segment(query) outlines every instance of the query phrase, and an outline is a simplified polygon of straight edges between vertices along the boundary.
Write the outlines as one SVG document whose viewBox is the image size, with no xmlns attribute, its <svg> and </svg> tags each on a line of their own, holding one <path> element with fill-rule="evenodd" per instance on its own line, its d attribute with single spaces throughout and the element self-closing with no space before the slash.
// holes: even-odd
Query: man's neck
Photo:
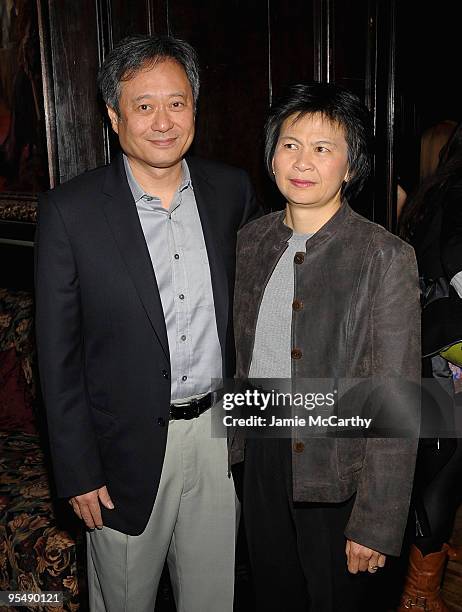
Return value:
<svg viewBox="0 0 462 612">
<path fill-rule="evenodd" d="M 301 234 L 313 234 L 323 227 L 339 209 L 341 205 L 340 199 L 322 207 L 314 207 L 312 208 L 308 205 L 294 205 L 287 202 L 286 206 L 285 224 L 295 232 Z"/>
<path fill-rule="evenodd" d="M 168 209 L 175 193 L 180 186 L 183 174 L 182 165 L 181 161 L 173 166 L 165 168 L 157 168 L 141 165 L 135 160 L 127 158 L 134 178 L 143 190 L 146 193 L 160 198 L 164 208 Z"/>
</svg>

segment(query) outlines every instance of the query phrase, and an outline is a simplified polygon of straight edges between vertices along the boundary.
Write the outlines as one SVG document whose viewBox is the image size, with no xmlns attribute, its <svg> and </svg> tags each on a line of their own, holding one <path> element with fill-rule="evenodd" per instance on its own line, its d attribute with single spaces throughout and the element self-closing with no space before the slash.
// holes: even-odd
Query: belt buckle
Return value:
<svg viewBox="0 0 462 612">
<path fill-rule="evenodd" d="M 200 400 L 196 399 L 192 399 L 190 403 L 191 412 L 191 416 L 189 416 L 189 420 L 190 419 L 196 418 L 200 416 Z"/>
</svg>

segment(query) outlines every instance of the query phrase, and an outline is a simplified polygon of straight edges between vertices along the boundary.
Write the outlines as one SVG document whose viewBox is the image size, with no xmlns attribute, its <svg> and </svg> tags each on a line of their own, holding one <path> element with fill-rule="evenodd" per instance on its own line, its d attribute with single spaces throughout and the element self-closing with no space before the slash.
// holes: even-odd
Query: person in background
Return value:
<svg viewBox="0 0 462 612">
<path fill-rule="evenodd" d="M 234 375 L 232 308 L 237 230 L 259 212 L 247 172 L 211 161 L 186 156 L 194 136 L 199 77 L 196 52 L 187 42 L 166 36 L 141 36 L 124 39 L 108 54 L 100 70 L 99 85 L 122 150 L 109 166 L 88 172 L 45 194 L 40 200 L 36 247 L 36 322 L 39 365 L 58 495 L 68 498 L 74 510 L 87 526 L 89 598 L 92 612 L 153 612 L 159 580 L 167 557 L 177 608 L 185 612 L 231 612 L 233 608 L 235 541 L 237 507 L 233 482 L 228 476 L 226 441 L 210 436 L 210 409 L 216 401 L 221 378 Z"/>
<path fill-rule="evenodd" d="M 457 124 L 454 120 L 443 120 L 425 129 L 421 136 L 420 159 L 420 184 L 437 169 L 440 157 L 440 152 L 451 136 Z M 397 191 L 397 219 L 399 220 L 406 201 L 409 196 L 398 180 Z"/>
<path fill-rule="evenodd" d="M 443 148 L 451 137 L 457 126 L 457 122 L 446 119 L 439 122 L 425 129 L 421 136 L 420 159 L 420 182 L 426 180 L 430 175 L 434 173 L 438 166 L 440 159 L 440 154 Z"/>
<path fill-rule="evenodd" d="M 420 380 L 419 289 L 413 249 L 397 237 L 351 210 L 348 202 L 357 195 L 369 173 L 369 114 L 356 95 L 331 83 L 295 84 L 272 106 L 265 130 L 265 158 L 267 170 L 286 200 L 286 208 L 249 223 L 238 235 L 236 284 L 234 310 L 238 379 L 322 380 L 386 378 L 397 411 L 404 419 L 409 407 L 396 390 L 404 379 L 416 383 Z M 233 465 L 244 461 L 243 509 L 258 612 L 311 610 L 315 612 L 357 612 L 360 608 L 366 572 L 373 574 L 385 565 L 386 555 L 399 555 L 409 507 L 417 443 L 415 439 L 382 438 L 356 439 L 317 438 L 295 431 L 290 438 L 247 438 L 242 428 L 230 433 L 230 459 Z M 339 411 L 359 408 L 340 402 Z"/>
<path fill-rule="evenodd" d="M 427 524 L 426 530 L 416 537 L 410 551 L 408 572 L 399 610 L 422 609 L 432 612 L 447 612 L 446 607 L 441 596 L 440 586 L 448 554 L 457 555 L 447 544 L 452 532 L 455 514 L 462 499 L 462 439 L 422 439 L 419 446 L 416 473 L 416 493 L 423 506 L 418 524 Z M 436 169 L 428 175 L 414 196 L 407 201 L 400 219 L 399 234 L 415 248 L 422 288 L 428 289 L 435 281 L 441 286 L 445 285 L 455 298 L 462 298 L 462 122 L 453 131 L 452 135 L 440 152 L 440 160 Z M 453 396 L 454 392 L 449 363 L 437 353 L 422 360 L 422 373 L 424 377 L 434 377 L 442 384 L 447 393 Z M 434 320 L 422 329 L 423 339 L 429 333 L 434 334 L 440 322 Z M 462 328 L 462 320 L 455 324 Z"/>
</svg>

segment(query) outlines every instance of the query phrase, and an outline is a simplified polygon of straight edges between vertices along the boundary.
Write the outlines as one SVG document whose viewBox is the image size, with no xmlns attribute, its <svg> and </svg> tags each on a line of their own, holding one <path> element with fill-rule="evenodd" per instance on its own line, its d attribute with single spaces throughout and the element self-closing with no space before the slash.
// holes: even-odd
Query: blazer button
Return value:
<svg viewBox="0 0 462 612">
<path fill-rule="evenodd" d="M 157 424 L 162 427 L 165 426 L 165 419 L 163 417 L 159 417 L 158 419 L 157 417 Z"/>
<path fill-rule="evenodd" d="M 167 370 L 166 371 L 165 369 L 161 371 L 162 376 L 166 379 L 170 378 L 169 377 Z"/>
<path fill-rule="evenodd" d="M 300 349 L 296 348 L 294 348 L 293 350 L 292 348 L 291 355 L 292 359 L 297 359 L 295 360 L 301 359 L 302 355 L 302 351 Z"/>
<path fill-rule="evenodd" d="M 305 446 L 303 442 L 298 441 L 294 443 L 293 448 L 294 452 L 298 453 L 302 453 L 304 450 Z"/>
<path fill-rule="evenodd" d="M 297 252 L 294 257 L 294 262 L 297 264 L 301 264 L 303 263 L 305 258 L 305 254 L 301 252 Z"/>
<path fill-rule="evenodd" d="M 302 301 L 297 299 L 293 301 L 292 306 L 293 310 L 298 312 L 298 311 L 302 310 L 304 306 Z"/>
</svg>

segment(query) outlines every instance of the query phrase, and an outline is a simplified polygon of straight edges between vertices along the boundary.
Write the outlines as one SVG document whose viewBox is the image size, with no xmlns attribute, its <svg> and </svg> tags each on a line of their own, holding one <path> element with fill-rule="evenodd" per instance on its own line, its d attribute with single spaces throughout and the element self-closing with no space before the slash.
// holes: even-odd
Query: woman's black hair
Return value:
<svg viewBox="0 0 462 612">
<path fill-rule="evenodd" d="M 342 196 L 348 199 L 354 199 L 362 188 L 370 172 L 370 151 L 371 135 L 369 111 L 356 95 L 346 89 L 336 85 L 328 83 L 313 82 L 305 84 L 297 84 L 290 86 L 280 98 L 272 105 L 265 127 L 265 164 L 270 177 L 274 180 L 272 169 L 272 162 L 283 122 L 292 115 L 297 120 L 307 115 L 320 115 L 343 128 L 348 148 L 348 181 L 342 186 Z"/>
</svg>

